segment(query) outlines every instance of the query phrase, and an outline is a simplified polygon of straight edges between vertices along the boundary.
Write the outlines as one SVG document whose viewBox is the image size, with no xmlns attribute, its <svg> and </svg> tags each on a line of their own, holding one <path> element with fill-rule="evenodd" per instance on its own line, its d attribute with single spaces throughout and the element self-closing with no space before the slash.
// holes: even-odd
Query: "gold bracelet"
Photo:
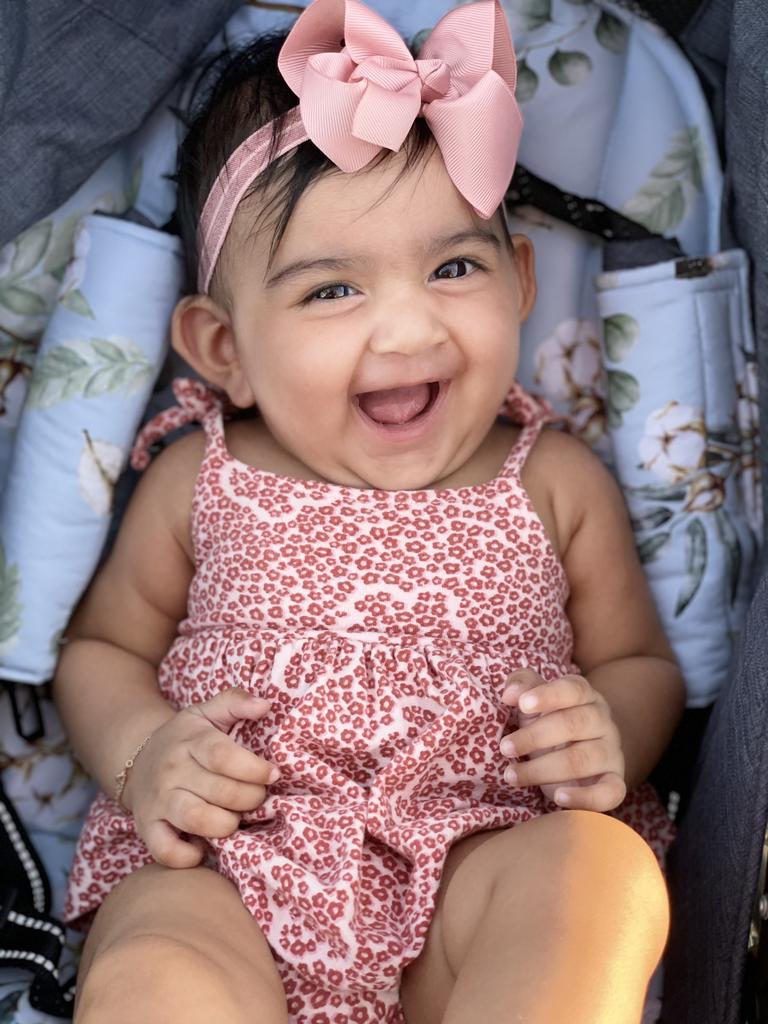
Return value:
<svg viewBox="0 0 768 1024">
<path fill-rule="evenodd" d="M 122 798 L 127 782 L 130 771 L 133 767 L 137 758 L 151 738 L 151 733 L 141 742 L 132 755 L 126 761 L 123 768 L 115 778 L 115 791 L 114 798 L 116 803 L 121 806 L 124 810 L 128 810 L 122 802 Z"/>
</svg>

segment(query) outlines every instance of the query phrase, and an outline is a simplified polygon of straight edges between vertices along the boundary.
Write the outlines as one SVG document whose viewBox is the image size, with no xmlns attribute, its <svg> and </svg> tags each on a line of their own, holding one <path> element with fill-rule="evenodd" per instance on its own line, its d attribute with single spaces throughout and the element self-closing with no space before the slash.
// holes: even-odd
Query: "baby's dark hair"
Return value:
<svg viewBox="0 0 768 1024">
<path fill-rule="evenodd" d="M 188 292 L 196 290 L 198 256 L 197 229 L 202 209 L 219 172 L 235 149 L 256 130 L 271 121 L 274 125 L 272 153 L 278 150 L 283 127 L 283 115 L 296 106 L 299 100 L 284 80 L 277 66 L 277 58 L 286 37 L 284 33 L 261 36 L 240 52 L 225 51 L 205 66 L 196 83 L 187 116 L 189 130 L 179 149 L 177 172 L 177 225 L 183 242 L 186 260 Z M 270 201 L 261 214 L 272 219 L 274 225 L 270 256 L 274 255 L 297 203 L 308 186 L 323 175 L 335 171 L 335 166 L 311 141 L 306 141 L 267 166 L 254 182 L 247 195 L 270 191 Z M 415 167 L 431 150 L 432 136 L 423 118 L 417 118 L 403 148 L 404 162 L 401 175 Z M 390 154 L 385 149 L 379 159 L 387 159 Z M 211 286 L 216 288 L 216 271 Z"/>
</svg>

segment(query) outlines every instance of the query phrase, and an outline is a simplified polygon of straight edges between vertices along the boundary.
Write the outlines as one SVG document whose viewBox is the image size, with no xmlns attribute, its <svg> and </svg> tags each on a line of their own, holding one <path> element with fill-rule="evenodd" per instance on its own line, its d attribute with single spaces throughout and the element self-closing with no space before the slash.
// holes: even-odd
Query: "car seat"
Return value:
<svg viewBox="0 0 768 1024">
<path fill-rule="evenodd" d="M 523 337 L 522 379 L 571 416 L 576 430 L 610 462 L 625 491 L 654 591 L 690 684 L 690 711 L 660 782 L 674 814 L 693 772 L 696 735 L 720 693 L 691 809 L 707 798 L 709 777 L 723 769 L 721 736 L 754 696 L 764 589 L 757 592 L 741 688 L 730 683 L 734 653 L 753 591 L 756 541 L 762 525 L 758 481 L 755 356 L 749 312 L 748 264 L 742 252 L 721 250 L 721 179 L 718 150 L 698 81 L 677 47 L 655 25 L 608 2 L 506 0 L 519 54 L 519 92 L 527 122 L 521 161 L 509 194 L 512 221 L 535 239 L 543 295 Z M 9 968 L 0 973 L 0 1005 L 17 1024 L 47 1020 L 46 1010 L 67 1017 L 71 990 L 58 986 L 49 965 L 72 974 L 78 938 L 56 924 L 64 873 L 91 789 L 67 751 L 50 702 L 39 686 L 51 677 L 57 635 L 98 561 L 131 478 L 119 471 L 140 418 L 167 402 L 166 318 L 184 281 L 178 244 L 168 229 L 174 205 L 170 173 L 187 89 L 182 83 L 135 135 L 54 211 L 18 235 L 0 253 L 0 338 L 10 353 L 0 451 L 5 484 L 0 509 L 0 648 L 6 688 L 1 726 L 5 791 L 0 806 L 6 837 L 0 856 L 12 883 L 2 897 Z M 681 945 L 691 937 L 675 925 L 667 974 L 664 1019 L 686 1021 Z M 265 3 L 236 11 L 225 31 L 230 42 L 292 18 L 293 10 Z M 381 0 L 380 8 L 409 37 L 430 25 L 444 9 L 433 0 L 404 5 Z M 687 873 L 696 861 L 696 839 L 685 828 L 671 863 L 681 920 L 686 916 Z M 151 315 L 138 320 L 134 295 L 152 290 Z M 75 510 L 73 532 L 56 534 L 51 521 Z M 753 855 L 747 882 L 755 892 L 761 867 Z M 699 1013 L 694 1019 L 718 1024 L 726 1018 Z M 46 894 L 46 876 L 53 880 L 52 905 Z"/>
</svg>

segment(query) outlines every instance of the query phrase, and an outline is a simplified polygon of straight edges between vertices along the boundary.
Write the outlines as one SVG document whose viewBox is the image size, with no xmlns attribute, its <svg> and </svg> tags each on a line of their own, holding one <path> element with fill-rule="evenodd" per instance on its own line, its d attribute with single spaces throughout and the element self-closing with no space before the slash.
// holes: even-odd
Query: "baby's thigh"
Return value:
<svg viewBox="0 0 768 1024">
<path fill-rule="evenodd" d="M 77 985 L 76 1024 L 136 1022 L 164 1024 L 169 1020 L 184 1020 L 186 1024 L 222 1019 L 237 1024 L 253 1021 L 253 1005 L 262 1006 L 264 1024 L 285 1024 L 287 1013 L 281 981 L 266 940 L 232 884 L 214 872 L 204 868 L 176 870 L 150 864 L 127 878 L 116 887 L 99 910 L 85 946 Z"/>
<path fill-rule="evenodd" d="M 401 1001 L 408 1023 L 437 1024 L 442 1020 L 463 960 L 463 953 L 468 947 L 485 910 L 493 883 L 487 872 L 474 870 L 473 866 L 482 849 L 497 837 L 507 834 L 507 830 L 494 830 L 473 835 L 457 842 L 448 854 L 443 870 L 437 902 L 425 944 L 420 956 L 405 969 L 401 983 Z"/>
</svg>

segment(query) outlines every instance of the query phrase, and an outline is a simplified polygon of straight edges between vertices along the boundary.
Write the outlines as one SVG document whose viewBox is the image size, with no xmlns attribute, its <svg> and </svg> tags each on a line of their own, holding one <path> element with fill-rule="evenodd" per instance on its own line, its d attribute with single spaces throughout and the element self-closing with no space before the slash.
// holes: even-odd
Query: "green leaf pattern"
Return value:
<svg viewBox="0 0 768 1024">
<path fill-rule="evenodd" d="M 546 71 L 554 82 L 563 87 L 576 87 L 589 78 L 593 69 L 593 60 L 586 51 L 584 32 L 593 33 L 597 43 L 611 54 L 619 55 L 625 52 L 629 33 L 627 25 L 618 17 L 600 9 L 590 0 L 502 0 L 514 37 L 525 37 L 523 44 L 518 46 L 518 75 L 516 95 L 519 102 L 524 103 L 530 100 L 538 89 L 542 75 Z M 556 8 L 557 2 L 582 11 L 571 16 L 564 20 Z M 534 68 L 528 59 L 530 52 L 544 51 L 545 59 Z M 574 45 L 580 34 L 582 46 Z"/>
<path fill-rule="evenodd" d="M 726 508 L 722 506 L 714 510 L 714 515 L 718 536 L 725 552 L 728 566 L 729 582 L 729 596 L 732 605 L 737 599 L 743 561 L 741 545 L 737 534 Z"/>
<path fill-rule="evenodd" d="M 661 506 L 649 510 L 637 516 L 632 517 L 632 525 L 635 532 L 643 532 L 656 529 L 670 520 L 674 514 L 672 510 L 665 506 Z"/>
<path fill-rule="evenodd" d="M 622 54 L 626 49 L 629 33 L 627 25 L 617 17 L 605 11 L 601 15 L 595 27 L 595 34 L 598 41 L 603 47 L 615 54 Z"/>
<path fill-rule="evenodd" d="M 662 556 L 672 557 L 677 549 L 668 543 L 680 529 L 684 534 L 683 562 L 679 567 L 683 581 L 674 606 L 674 617 L 682 616 L 694 602 L 706 574 L 713 545 L 722 549 L 727 569 L 727 603 L 732 606 L 736 602 L 745 573 L 750 571 L 739 534 L 726 506 L 726 488 L 736 486 L 742 467 L 740 456 L 740 435 L 731 425 L 711 426 L 706 433 L 707 442 L 706 457 L 702 466 L 691 466 L 684 478 L 623 487 L 632 510 L 631 520 L 641 561 L 646 564 Z"/>
<path fill-rule="evenodd" d="M 569 51 L 556 49 L 549 59 L 547 67 L 552 77 L 559 84 L 565 86 L 577 85 L 589 76 L 592 70 L 592 62 L 588 55 L 579 51 Z"/>
<path fill-rule="evenodd" d="M 620 362 L 628 356 L 634 346 L 639 333 L 639 324 L 634 317 L 624 314 L 616 314 L 603 319 L 605 349 L 608 359 L 614 362 Z"/>
<path fill-rule="evenodd" d="M 71 311 L 87 318 L 95 319 L 94 314 L 86 298 L 80 289 L 75 288 L 63 295 L 60 301 L 62 305 Z"/>
<path fill-rule="evenodd" d="M 63 276 L 66 268 L 72 256 L 74 245 L 75 232 L 82 218 L 80 212 L 71 215 L 54 227 L 43 265 L 43 270 L 60 280 Z"/>
<path fill-rule="evenodd" d="M 698 126 L 689 126 L 673 134 L 666 155 L 652 169 L 648 180 L 623 207 L 625 213 L 652 231 L 664 234 L 677 228 L 686 214 L 688 197 L 703 187 L 702 163 L 703 151 Z"/>
<path fill-rule="evenodd" d="M 639 542 L 637 546 L 638 554 L 642 563 L 645 564 L 656 559 L 661 551 L 667 544 L 672 536 L 670 532 L 653 533 L 653 535 Z"/>
<path fill-rule="evenodd" d="M 130 179 L 125 190 L 115 193 L 106 193 L 90 201 L 86 207 L 58 221 L 50 217 L 34 225 L 0 250 L 0 314 L 9 314 L 14 330 L 37 334 L 55 306 L 61 283 L 73 255 L 77 226 L 87 214 L 99 210 L 119 215 L 132 207 L 138 195 L 143 171 L 142 165 L 139 161 L 132 171 Z M 65 303 L 67 307 L 86 316 L 93 316 L 86 298 L 80 293 Z"/>
<path fill-rule="evenodd" d="M 52 222 L 48 219 L 35 225 L 16 239 L 14 255 L 10 270 L 12 276 L 17 277 L 27 274 L 35 268 L 42 258 L 48 247 L 52 232 Z"/>
<path fill-rule="evenodd" d="M 14 564 L 9 565 L 6 560 L 4 547 L 0 542 L 0 653 L 5 653 L 13 646 L 20 631 L 22 607 L 20 600 L 21 583 L 18 567 Z"/>
<path fill-rule="evenodd" d="M 552 19 L 552 0 L 504 0 L 504 6 L 508 16 L 513 33 L 528 32 L 542 27 L 550 23 Z"/>
<path fill-rule="evenodd" d="M 517 70 L 517 77 L 515 93 L 518 102 L 523 103 L 531 99 L 535 94 L 538 88 L 539 82 L 539 76 L 528 64 L 524 58 L 518 61 Z"/>
<path fill-rule="evenodd" d="M 707 537 L 704 527 L 699 519 L 695 518 L 686 526 L 685 567 L 685 576 L 683 585 L 679 594 L 675 610 L 675 617 L 679 617 L 689 605 L 696 595 L 703 579 L 707 564 Z"/>
<path fill-rule="evenodd" d="M 640 399 L 640 388 L 639 383 L 633 375 L 625 371 L 617 370 L 608 370 L 607 375 L 607 396 L 609 421 L 612 426 L 620 426 L 623 421 L 623 414 L 633 408 Z"/>
<path fill-rule="evenodd" d="M 93 338 L 86 341 L 74 341 L 53 347 L 38 360 L 34 370 L 28 396 L 28 405 L 33 408 L 47 408 L 58 403 L 80 397 L 89 398 L 119 390 L 129 394 L 141 387 L 153 375 L 153 367 L 139 347 L 127 339 L 119 338 L 104 339 Z"/>
</svg>

